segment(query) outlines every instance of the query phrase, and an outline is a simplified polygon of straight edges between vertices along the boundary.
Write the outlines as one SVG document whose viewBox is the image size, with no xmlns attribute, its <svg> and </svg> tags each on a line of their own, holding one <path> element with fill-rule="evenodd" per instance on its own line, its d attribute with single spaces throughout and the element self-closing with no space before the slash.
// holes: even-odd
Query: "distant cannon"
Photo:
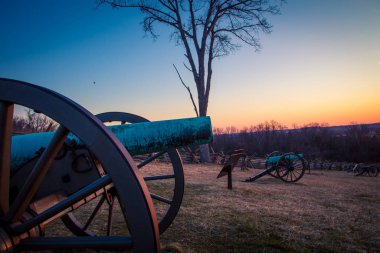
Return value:
<svg viewBox="0 0 380 253">
<path fill-rule="evenodd" d="M 27 83 L 8 79 L 0 79 L 0 252 L 16 251 L 85 248 L 106 249 L 128 249 L 137 252 L 159 252 L 159 233 L 164 231 L 170 224 L 177 213 L 182 200 L 184 180 L 182 164 L 175 147 L 187 145 L 208 143 L 212 139 L 210 118 L 203 118 L 150 122 L 140 116 L 124 113 L 108 113 L 99 115 L 99 119 L 79 105 L 65 97 L 50 90 Z M 12 137 L 12 119 L 15 104 L 24 106 L 45 114 L 60 124 L 56 132 L 40 133 Z M 143 177 L 138 168 L 142 168 L 167 152 L 174 168 L 171 173 Z M 44 237 L 45 226 L 61 218 L 69 230 L 78 237 Z M 173 196 L 169 199 L 149 191 L 144 181 L 173 180 L 172 186 Z M 92 222 L 104 203 L 107 203 L 106 218 L 104 235 L 91 228 Z M 119 207 L 124 225 L 116 231 L 112 231 L 112 222 L 115 206 L 115 201 L 119 202 Z M 152 199 L 167 204 L 169 208 L 158 222 Z M 136 165 L 130 154 L 151 154 L 146 160 Z M 84 220 L 78 214 L 84 206 L 94 203 Z M 105 127 L 101 121 L 120 121 L 124 123 L 137 123 Z"/>
<path fill-rule="evenodd" d="M 353 167 L 352 171 L 356 177 L 357 176 L 367 175 L 370 177 L 377 177 L 380 172 L 380 169 L 378 165 L 374 164 L 369 165 L 361 164 L 355 164 L 354 169 Z"/>
<path fill-rule="evenodd" d="M 296 154 L 291 152 L 289 153 L 282 153 L 275 151 L 267 156 L 265 164 L 265 170 L 262 172 L 252 177 L 246 179 L 244 182 L 252 182 L 268 174 L 274 177 L 282 180 L 289 183 L 296 182 L 302 178 L 305 172 L 307 165 L 306 161 L 302 154 Z"/>
</svg>

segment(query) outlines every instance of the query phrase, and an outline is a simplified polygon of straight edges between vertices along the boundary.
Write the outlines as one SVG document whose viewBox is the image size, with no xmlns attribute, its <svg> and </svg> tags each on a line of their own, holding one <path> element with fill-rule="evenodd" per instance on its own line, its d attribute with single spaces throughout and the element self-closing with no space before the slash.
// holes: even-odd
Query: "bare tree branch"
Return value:
<svg viewBox="0 0 380 253">
<path fill-rule="evenodd" d="M 184 67 L 191 72 L 193 71 L 184 63 L 183 62 Z"/>
<path fill-rule="evenodd" d="M 197 117 L 199 117 L 198 109 L 197 108 L 196 103 L 195 103 L 190 89 L 188 85 L 187 87 L 183 80 L 178 70 L 174 64 L 173 65 L 173 66 L 175 69 L 179 77 L 181 82 L 186 89 L 188 90 L 190 97 L 191 100 L 194 107 L 195 112 Z"/>
</svg>

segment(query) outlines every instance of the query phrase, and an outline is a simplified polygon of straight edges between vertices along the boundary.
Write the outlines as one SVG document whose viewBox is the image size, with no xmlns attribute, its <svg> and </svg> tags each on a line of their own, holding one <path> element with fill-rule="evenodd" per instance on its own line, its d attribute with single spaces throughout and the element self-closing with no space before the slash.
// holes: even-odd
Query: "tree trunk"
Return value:
<svg viewBox="0 0 380 253">
<path fill-rule="evenodd" d="M 202 163 L 206 163 L 207 161 L 207 163 L 211 162 L 209 147 L 209 144 L 204 144 L 200 145 L 200 160 Z"/>
<path fill-rule="evenodd" d="M 209 144 L 202 144 L 204 145 L 200 145 L 200 159 L 202 163 L 210 163 L 211 161 L 209 146 Z M 203 97 L 199 97 L 199 115 L 202 116 L 206 116 L 207 114 L 207 98 Z"/>
</svg>

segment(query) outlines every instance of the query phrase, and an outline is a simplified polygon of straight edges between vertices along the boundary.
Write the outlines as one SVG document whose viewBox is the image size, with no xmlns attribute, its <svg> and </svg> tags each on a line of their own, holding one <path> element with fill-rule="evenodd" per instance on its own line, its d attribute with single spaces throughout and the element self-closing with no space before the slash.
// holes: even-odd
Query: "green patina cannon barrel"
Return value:
<svg viewBox="0 0 380 253">
<path fill-rule="evenodd" d="M 172 147 L 178 147 L 192 145 L 198 145 L 208 143 L 212 141 L 212 131 L 211 122 L 209 117 L 199 117 L 197 118 L 192 118 L 169 120 L 118 125 L 108 127 L 115 135 L 128 151 L 132 155 L 151 153 L 165 150 Z M 11 170 L 15 169 L 21 166 L 35 156 L 36 152 L 47 146 L 53 137 L 54 132 L 44 132 L 14 136 L 12 137 L 11 158 Z M 80 144 L 81 142 L 74 134 L 70 134 L 66 140 L 66 143 L 76 143 Z"/>
<path fill-rule="evenodd" d="M 303 158 L 303 154 L 287 154 L 289 155 L 281 156 L 272 156 L 267 158 L 267 163 L 271 164 L 275 164 L 279 162 L 281 158 L 282 159 L 286 159 L 284 158 L 291 160 L 300 159 L 298 158 Z"/>
</svg>

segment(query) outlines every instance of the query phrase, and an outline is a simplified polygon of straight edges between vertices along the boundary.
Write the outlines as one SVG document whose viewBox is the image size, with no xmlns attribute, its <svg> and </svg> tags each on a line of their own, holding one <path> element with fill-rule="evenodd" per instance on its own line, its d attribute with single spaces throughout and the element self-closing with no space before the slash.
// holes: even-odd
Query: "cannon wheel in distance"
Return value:
<svg viewBox="0 0 380 253">
<path fill-rule="evenodd" d="M 265 167 L 265 169 L 269 169 L 271 167 L 276 165 L 274 164 L 272 164 L 268 162 L 268 160 L 270 157 L 277 156 L 281 156 L 282 154 L 281 152 L 277 151 L 273 151 L 273 152 L 269 154 L 266 158 Z M 271 170 L 273 171 L 269 172 L 269 175 L 273 176 L 271 177 L 279 178 L 278 173 L 277 175 L 277 170 Z"/>
<path fill-rule="evenodd" d="M 286 182 L 292 183 L 297 181 L 301 179 L 303 176 L 305 172 L 306 168 L 305 162 L 303 158 L 297 154 L 293 153 L 287 153 L 282 155 L 277 164 L 276 167 L 277 174 L 280 179 Z M 290 160 L 287 156 L 289 155 L 293 156 Z"/>
<path fill-rule="evenodd" d="M 172 170 L 167 174 L 163 174 L 144 177 L 145 182 L 161 180 L 170 181 L 170 187 L 173 188 L 168 190 L 173 193 L 169 198 L 161 196 L 152 192 L 151 191 L 151 196 L 154 201 L 153 202 L 163 203 L 167 206 L 161 215 L 157 213 L 159 224 L 160 235 L 168 228 L 175 218 L 180 208 L 182 202 L 184 191 L 184 174 L 182 162 L 177 150 L 174 147 L 165 151 L 153 154 L 137 165 L 137 167 L 141 170 L 151 162 L 167 153 L 172 165 Z M 120 112 L 108 112 L 96 115 L 104 123 L 110 122 L 133 123 L 148 122 L 149 120 L 140 116 L 128 113 Z M 76 235 L 92 235 L 95 233 L 87 229 L 87 227 L 78 220 L 73 213 L 69 213 L 62 218 L 63 221 L 68 228 Z M 105 202 L 104 203 L 109 205 L 111 203 Z M 113 208 L 110 205 L 109 208 Z M 149 189 L 149 182 L 148 187 Z"/>
<path fill-rule="evenodd" d="M 369 176 L 372 177 L 377 177 L 379 173 L 379 169 L 380 170 L 378 167 L 374 166 L 369 166 L 368 171 Z"/>
<path fill-rule="evenodd" d="M 115 136 L 93 115 L 84 108 L 67 98 L 51 90 L 31 84 L 14 80 L 0 78 L 0 226 L 0 248 L 6 251 L 19 250 L 23 251 L 36 250 L 71 249 L 75 248 L 130 249 L 136 252 L 159 252 L 160 245 L 158 224 L 152 200 L 143 178 L 136 167 L 132 158 Z M 104 168 L 106 174 L 83 188 L 40 213 L 24 218 L 29 206 L 31 205 L 34 193 L 38 190 L 40 183 L 45 177 L 46 173 L 62 146 L 69 132 L 75 134 L 97 158 Z M 75 237 L 46 237 L 37 231 L 40 226 L 53 218 L 53 222 L 61 216 L 70 208 L 107 186 L 112 184 L 120 204 L 126 230 L 122 236 Z M 14 105 L 21 105 L 42 113 L 59 123 L 59 127 L 51 141 L 37 162 L 31 173 L 18 194 L 13 201 L 9 203 L 10 195 L 9 186 L 12 180 L 10 176 L 12 128 Z"/>
</svg>

